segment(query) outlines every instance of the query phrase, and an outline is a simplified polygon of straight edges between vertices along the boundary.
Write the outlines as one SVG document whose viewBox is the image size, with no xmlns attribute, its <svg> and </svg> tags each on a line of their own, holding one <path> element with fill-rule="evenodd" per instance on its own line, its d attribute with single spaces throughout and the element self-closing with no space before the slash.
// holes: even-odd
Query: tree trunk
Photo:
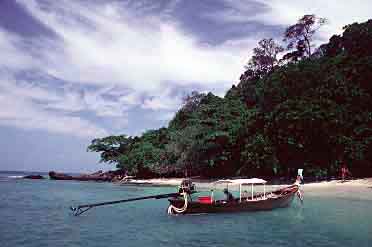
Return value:
<svg viewBox="0 0 372 247">
<path fill-rule="evenodd" d="M 306 42 L 308 47 L 306 48 L 308 48 L 307 51 L 308 57 L 312 56 L 311 55 L 311 49 L 310 42 L 307 36 L 305 34 L 304 39 L 305 37 L 305 42 Z"/>
</svg>

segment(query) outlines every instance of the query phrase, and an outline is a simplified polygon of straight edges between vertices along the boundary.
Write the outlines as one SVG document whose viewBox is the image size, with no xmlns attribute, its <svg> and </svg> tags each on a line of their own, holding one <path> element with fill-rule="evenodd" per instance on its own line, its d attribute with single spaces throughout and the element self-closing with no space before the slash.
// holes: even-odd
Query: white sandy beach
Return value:
<svg viewBox="0 0 372 247">
<path fill-rule="evenodd" d="M 363 178 L 365 179 L 360 179 L 348 180 L 344 181 L 338 180 L 326 181 L 310 183 L 304 184 L 308 188 L 319 188 L 340 187 L 361 186 L 368 187 L 372 187 L 372 178 Z M 129 180 L 128 184 L 139 184 L 160 185 L 165 185 L 176 186 L 180 184 L 183 178 L 158 178 L 154 179 L 133 179 Z M 214 187 L 214 181 L 210 180 L 204 180 L 195 179 L 194 183 L 203 187 L 209 188 Z M 283 186 L 285 185 L 280 185 Z"/>
<path fill-rule="evenodd" d="M 332 197 L 347 198 L 366 200 L 372 200 L 372 178 L 367 178 L 361 179 L 348 180 L 344 182 L 340 180 L 336 180 L 320 182 L 310 183 L 302 185 L 301 188 L 304 191 L 305 195 L 318 196 L 328 196 L 332 195 Z M 139 184 L 138 185 L 167 186 L 177 186 L 181 184 L 182 178 L 161 178 L 157 179 L 146 179 L 142 180 L 136 179 L 132 179 L 127 183 L 133 185 Z M 222 189 L 226 186 L 223 184 L 216 185 L 214 181 L 208 180 L 195 180 L 194 183 L 198 191 L 209 191 L 212 189 Z M 266 190 L 268 191 L 280 188 L 287 185 L 267 185 Z M 255 186 L 255 191 L 263 191 L 263 186 Z M 238 190 L 237 186 L 232 185 L 228 187 L 233 191 Z M 249 186 L 247 186 L 247 190 L 249 190 Z"/>
</svg>

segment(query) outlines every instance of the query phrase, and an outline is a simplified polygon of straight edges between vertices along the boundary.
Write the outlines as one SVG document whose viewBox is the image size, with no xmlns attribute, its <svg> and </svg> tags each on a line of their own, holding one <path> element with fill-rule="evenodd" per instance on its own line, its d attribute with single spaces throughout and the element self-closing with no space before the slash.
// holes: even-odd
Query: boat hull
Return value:
<svg viewBox="0 0 372 247">
<path fill-rule="evenodd" d="M 298 186 L 287 187 L 287 191 L 281 191 L 281 190 L 274 192 L 271 197 L 263 198 L 254 197 L 253 199 L 247 200 L 247 198 L 243 198 L 241 202 L 238 198 L 232 201 L 226 201 L 224 200 L 216 201 L 210 204 L 203 203 L 196 201 L 189 201 L 187 207 L 185 211 L 181 213 L 174 212 L 172 213 L 179 214 L 189 214 L 212 213 L 224 213 L 239 212 L 252 211 L 271 210 L 277 208 L 281 208 L 289 206 L 293 200 L 299 188 Z M 184 204 L 184 200 L 176 199 L 169 199 L 171 205 L 178 208 L 182 207 Z"/>
</svg>

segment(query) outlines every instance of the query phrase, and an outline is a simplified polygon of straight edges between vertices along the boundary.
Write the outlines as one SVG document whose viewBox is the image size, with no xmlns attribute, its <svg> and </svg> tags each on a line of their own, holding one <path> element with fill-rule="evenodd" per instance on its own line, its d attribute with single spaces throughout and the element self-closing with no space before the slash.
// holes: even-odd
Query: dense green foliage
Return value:
<svg viewBox="0 0 372 247">
<path fill-rule="evenodd" d="M 116 163 L 118 167 L 140 176 L 167 176 L 198 175 L 209 177 L 216 177 L 237 175 L 256 176 L 293 176 L 297 168 L 304 168 L 307 176 L 337 176 L 341 165 L 346 163 L 354 176 L 372 176 L 372 20 L 365 23 L 346 26 L 343 35 L 332 37 L 328 43 L 321 46 L 310 56 L 305 56 L 295 61 L 289 60 L 280 66 L 273 67 L 263 76 L 246 76 L 242 75 L 240 83 L 229 90 L 224 98 L 209 94 L 192 93 L 187 99 L 166 128 L 148 131 L 139 137 L 113 136 L 94 140 L 87 150 L 100 152 L 102 161 Z"/>
</svg>

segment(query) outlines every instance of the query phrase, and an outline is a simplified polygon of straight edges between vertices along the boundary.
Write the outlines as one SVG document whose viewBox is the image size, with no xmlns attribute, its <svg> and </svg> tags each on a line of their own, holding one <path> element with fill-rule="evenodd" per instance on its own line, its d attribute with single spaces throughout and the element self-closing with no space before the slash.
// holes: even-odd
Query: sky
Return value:
<svg viewBox="0 0 372 247">
<path fill-rule="evenodd" d="M 210 92 L 222 96 L 233 84 L 237 84 L 253 49 L 261 38 L 273 38 L 281 43 L 283 30 L 305 14 L 314 14 L 328 19 L 328 24 L 321 29 L 315 38 L 317 43 L 324 43 L 334 34 L 341 34 L 343 26 L 355 22 L 363 22 L 371 18 L 372 0 L 318 0 L 306 1 L 284 0 L 60 0 L 0 0 L 0 170 L 54 171 L 71 172 L 89 172 L 114 167 L 99 163 L 99 154 L 85 151 L 92 139 L 112 135 L 139 135 L 147 130 L 166 126 L 182 103 L 182 98 L 193 91 Z"/>
</svg>

